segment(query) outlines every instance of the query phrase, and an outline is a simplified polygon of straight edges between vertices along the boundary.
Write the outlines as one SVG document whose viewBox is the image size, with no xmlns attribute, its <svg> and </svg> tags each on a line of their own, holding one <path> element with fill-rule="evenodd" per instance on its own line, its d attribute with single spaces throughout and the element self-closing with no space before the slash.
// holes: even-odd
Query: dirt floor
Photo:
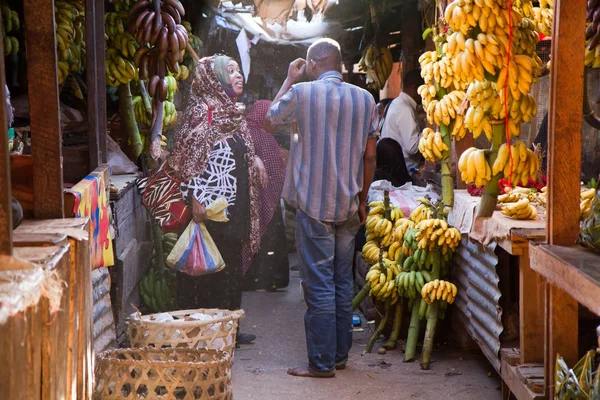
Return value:
<svg viewBox="0 0 600 400">
<path fill-rule="evenodd" d="M 402 350 L 396 350 L 383 355 L 376 353 L 361 355 L 373 328 L 363 321 L 364 332 L 356 332 L 348 366 L 345 370 L 338 371 L 334 379 L 312 379 L 292 377 L 286 374 L 287 367 L 299 365 L 306 362 L 306 352 L 303 319 L 305 307 L 300 291 L 300 283 L 298 272 L 292 270 L 289 288 L 273 293 L 244 292 L 243 305 L 246 315 L 241 324 L 242 332 L 257 334 L 257 339 L 253 345 L 246 345 L 237 350 L 233 369 L 234 399 L 263 399 L 310 400 L 375 398 L 379 400 L 392 399 L 446 399 L 467 400 L 472 399 L 501 400 L 500 380 L 486 359 L 480 353 L 467 353 L 447 348 L 438 348 L 434 350 L 433 360 L 430 371 L 422 371 L 417 363 L 402 363 Z"/>
</svg>

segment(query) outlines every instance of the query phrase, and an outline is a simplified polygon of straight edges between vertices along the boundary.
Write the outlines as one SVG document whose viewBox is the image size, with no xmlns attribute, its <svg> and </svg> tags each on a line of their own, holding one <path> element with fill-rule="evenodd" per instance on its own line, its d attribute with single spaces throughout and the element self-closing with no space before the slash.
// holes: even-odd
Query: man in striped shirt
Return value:
<svg viewBox="0 0 600 400">
<path fill-rule="evenodd" d="M 322 38 L 308 49 L 307 60 L 299 59 L 290 64 L 288 76 L 273 103 L 267 117 L 267 125 L 290 125 L 293 135 L 289 154 L 287 172 L 282 195 L 289 204 L 297 208 L 296 225 L 296 237 L 303 291 L 308 308 L 304 317 L 309 364 L 305 366 L 288 370 L 291 375 L 311 377 L 334 377 L 336 369 L 344 369 L 352 343 L 352 299 L 354 286 L 352 272 L 355 234 L 366 218 L 366 197 L 374 174 L 378 118 L 375 101 L 370 93 L 358 87 L 343 82 L 341 71 L 341 54 L 338 42 Z M 305 76 L 312 81 L 299 83 Z"/>
</svg>

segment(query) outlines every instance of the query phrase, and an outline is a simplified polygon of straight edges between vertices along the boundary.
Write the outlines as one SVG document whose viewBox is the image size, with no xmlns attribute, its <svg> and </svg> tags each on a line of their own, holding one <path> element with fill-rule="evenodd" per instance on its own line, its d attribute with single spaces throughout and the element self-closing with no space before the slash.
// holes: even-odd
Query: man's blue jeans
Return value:
<svg viewBox="0 0 600 400">
<path fill-rule="evenodd" d="M 295 232 L 302 286 L 307 307 L 304 319 L 310 371 L 325 373 L 335 370 L 335 363 L 346 363 L 352 343 L 352 303 L 354 288 L 352 269 L 354 252 L 355 236 L 360 226 L 358 213 L 346 221 L 339 223 L 329 223 L 315 220 L 302 211 L 297 210 Z"/>
</svg>

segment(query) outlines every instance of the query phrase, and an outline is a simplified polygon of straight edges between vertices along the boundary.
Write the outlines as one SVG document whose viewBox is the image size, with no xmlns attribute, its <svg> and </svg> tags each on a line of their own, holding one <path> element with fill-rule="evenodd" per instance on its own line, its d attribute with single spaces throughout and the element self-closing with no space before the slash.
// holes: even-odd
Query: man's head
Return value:
<svg viewBox="0 0 600 400">
<path fill-rule="evenodd" d="M 341 72 L 341 68 L 342 60 L 340 46 L 336 41 L 329 39 L 320 39 L 313 43 L 309 48 L 307 54 L 307 60 L 306 75 L 312 80 L 318 79 L 324 72 L 333 71 Z"/>
<path fill-rule="evenodd" d="M 421 76 L 420 71 L 415 69 L 407 72 L 404 76 L 402 81 L 403 87 L 402 91 L 408 95 L 415 100 L 417 104 L 421 104 L 422 100 L 421 96 L 417 92 L 418 87 L 424 84 L 424 80 Z"/>
</svg>

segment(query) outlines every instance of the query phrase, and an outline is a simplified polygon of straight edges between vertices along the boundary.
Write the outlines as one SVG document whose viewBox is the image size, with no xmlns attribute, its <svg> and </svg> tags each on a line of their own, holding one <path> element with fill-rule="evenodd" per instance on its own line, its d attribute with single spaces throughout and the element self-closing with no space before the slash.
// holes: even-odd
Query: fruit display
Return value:
<svg viewBox="0 0 600 400">
<path fill-rule="evenodd" d="M 583 220 L 579 237 L 579 241 L 582 245 L 593 249 L 600 252 L 600 192 L 593 188 L 586 190 L 586 196 L 590 195 L 592 190 L 595 192 L 589 203 L 589 208 L 583 215 Z M 589 199 L 589 196 L 585 199 Z M 583 198 L 583 191 L 582 196 Z"/>
<path fill-rule="evenodd" d="M 367 344 L 366 351 L 370 352 L 377 338 L 384 328 L 392 309 L 395 315 L 394 326 L 389 342 L 385 345 L 385 349 L 393 349 L 399 336 L 401 316 L 406 302 L 412 313 L 404 360 L 409 361 L 413 359 L 419 334 L 419 321 L 427 318 L 427 327 L 421 367 L 427 370 L 432 350 L 435 328 L 438 318 L 444 318 L 445 310 L 448 304 L 453 302 L 457 294 L 457 287 L 446 279 L 453 255 L 460 243 L 462 235 L 457 229 L 449 225 L 446 220 L 447 210 L 441 201 L 433 203 L 427 198 L 418 198 L 419 204 L 411 213 L 410 218 L 405 218 L 399 210 L 390 205 L 388 192 L 385 193 L 383 202 L 374 202 L 370 204 L 371 211 L 366 223 L 366 233 L 368 240 L 363 249 L 363 256 L 366 262 L 372 265 L 366 276 L 366 284 L 353 301 L 354 309 L 368 294 L 385 307 L 385 314 L 375 332 Z"/>
<path fill-rule="evenodd" d="M 154 312 L 163 312 L 170 311 L 176 308 L 175 276 L 173 271 L 164 267 L 167 258 L 178 240 L 178 235 L 173 233 L 166 233 L 160 238 L 162 249 L 162 262 L 157 262 L 155 253 L 152 264 L 147 273 L 140 281 L 139 286 L 140 296 L 146 305 Z"/>
<path fill-rule="evenodd" d="M 502 204 L 502 214 L 513 219 L 526 220 L 532 220 L 536 218 L 537 214 L 537 208 L 531 204 L 529 199 L 527 197 L 523 197 L 514 203 L 506 203 Z"/>
<path fill-rule="evenodd" d="M 83 1 L 79 0 L 61 0 L 55 2 L 55 23 L 58 63 L 58 76 L 59 84 L 63 84 L 71 73 L 81 72 L 85 67 L 86 60 L 85 35 L 85 17 Z"/>
<path fill-rule="evenodd" d="M 370 44 L 365 50 L 359 64 L 360 71 L 366 72 L 366 83 L 369 88 L 376 90 L 380 90 L 384 88 L 385 84 L 393 69 L 393 59 L 391 51 L 386 46 L 378 46 L 375 44 Z"/>
<path fill-rule="evenodd" d="M 596 193 L 596 188 L 588 188 L 582 187 L 581 190 L 580 214 L 580 215 L 583 220 L 591 209 L 592 203 L 595 197 Z"/>
<path fill-rule="evenodd" d="M 138 0 L 129 8 L 128 32 L 134 35 L 140 47 L 135 54 L 134 59 L 135 66 L 139 69 L 139 75 L 142 80 L 148 80 L 147 87 L 148 93 L 153 99 L 153 116 L 150 134 L 150 155 L 156 160 L 160 155 L 160 140 L 162 132 L 164 109 L 163 102 L 167 100 L 168 90 L 168 82 L 165 78 L 169 72 L 177 76 L 180 72 L 179 62 L 182 62 L 189 38 L 187 30 L 181 24 L 185 11 L 179 0 L 152 1 Z"/>
<path fill-rule="evenodd" d="M 137 77 L 137 71 L 132 62 L 123 57 L 118 51 L 113 48 L 107 48 L 105 64 L 107 85 L 116 87 L 122 84 L 126 85 Z"/>
<path fill-rule="evenodd" d="M 418 146 L 419 150 L 427 161 L 435 162 L 442 159 L 442 152 L 449 150 L 449 147 L 443 142 L 441 134 L 439 131 L 434 131 L 430 128 L 425 128 L 424 130 Z"/>
<path fill-rule="evenodd" d="M 5 5 L 1 6 L 2 26 L 3 30 L 2 33 L 4 49 L 4 55 L 7 56 L 19 53 L 19 41 L 13 36 L 9 36 L 6 34 L 14 32 L 20 29 L 20 21 L 18 13 L 7 6 Z"/>
</svg>

